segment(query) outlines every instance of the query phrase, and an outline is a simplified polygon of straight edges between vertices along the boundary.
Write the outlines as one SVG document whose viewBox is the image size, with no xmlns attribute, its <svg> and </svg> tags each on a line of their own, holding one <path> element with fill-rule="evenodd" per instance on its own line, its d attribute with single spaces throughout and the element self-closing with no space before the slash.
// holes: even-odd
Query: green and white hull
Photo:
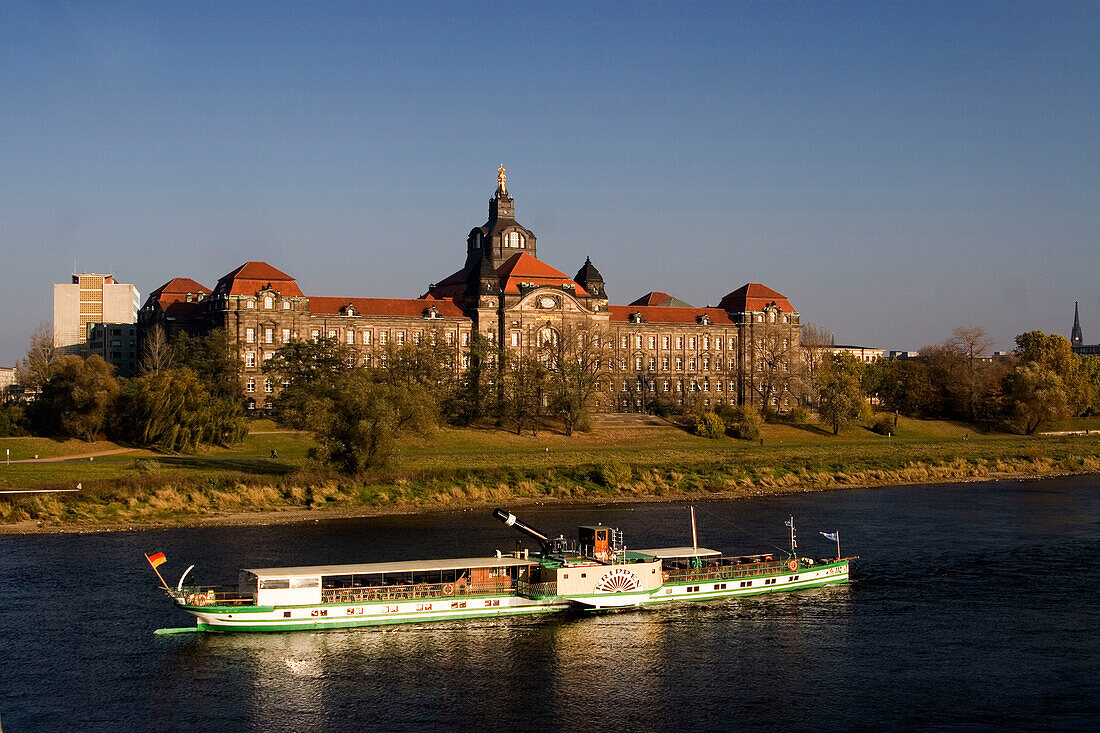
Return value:
<svg viewBox="0 0 1100 733">
<path fill-rule="evenodd" d="M 372 602 L 253 605 L 236 601 L 222 605 L 217 594 L 197 588 L 185 589 L 173 594 L 179 607 L 196 618 L 196 630 L 212 632 L 258 632 L 320 630 L 389 625 L 564 612 L 570 610 L 606 610 L 738 597 L 773 592 L 799 590 L 849 582 L 850 559 L 810 564 L 805 560 L 798 561 L 798 570 L 791 570 L 784 562 L 773 563 L 763 572 L 733 568 L 716 571 L 703 568 L 662 573 L 657 587 L 632 590 L 596 590 L 597 578 L 590 593 L 547 594 L 548 588 L 518 582 L 506 592 L 455 596 L 453 587 L 445 589 L 452 594 Z"/>
</svg>

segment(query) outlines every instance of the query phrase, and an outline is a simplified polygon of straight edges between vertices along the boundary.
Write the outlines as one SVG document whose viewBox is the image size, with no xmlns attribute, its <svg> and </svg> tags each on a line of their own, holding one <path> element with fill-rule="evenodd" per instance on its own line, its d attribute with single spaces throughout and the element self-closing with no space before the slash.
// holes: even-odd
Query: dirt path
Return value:
<svg viewBox="0 0 1100 733">
<path fill-rule="evenodd" d="M 139 449 L 129 448 L 116 449 L 91 453 L 79 454 L 41 458 L 19 459 L 10 461 L 10 463 L 45 463 L 60 462 L 72 460 L 89 459 L 97 457 L 121 454 L 137 451 Z"/>
</svg>

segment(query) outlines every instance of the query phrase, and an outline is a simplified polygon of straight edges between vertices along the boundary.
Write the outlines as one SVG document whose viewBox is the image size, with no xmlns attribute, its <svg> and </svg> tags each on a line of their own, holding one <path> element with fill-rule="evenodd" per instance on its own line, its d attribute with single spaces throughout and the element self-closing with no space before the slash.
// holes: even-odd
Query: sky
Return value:
<svg viewBox="0 0 1100 733">
<path fill-rule="evenodd" d="M 147 294 L 176 275 L 210 286 L 246 260 L 264 260 L 293 276 L 308 296 L 413 297 L 463 265 L 467 232 L 485 222 L 499 164 L 505 165 L 518 221 L 537 235 L 539 258 L 572 276 L 589 256 L 603 274 L 613 304 L 659 289 L 701 307 L 748 282 L 762 282 L 787 296 L 804 320 L 832 330 L 838 342 L 902 350 L 945 341 L 955 326 L 982 325 L 1005 351 L 1024 330 L 1069 333 L 1077 300 L 1086 342 L 1100 342 L 1100 10 L 1098 2 L 475 3 L 5 2 L 0 13 L 0 367 L 21 359 L 35 325 L 52 319 L 52 285 L 77 272 L 109 272 Z"/>
</svg>

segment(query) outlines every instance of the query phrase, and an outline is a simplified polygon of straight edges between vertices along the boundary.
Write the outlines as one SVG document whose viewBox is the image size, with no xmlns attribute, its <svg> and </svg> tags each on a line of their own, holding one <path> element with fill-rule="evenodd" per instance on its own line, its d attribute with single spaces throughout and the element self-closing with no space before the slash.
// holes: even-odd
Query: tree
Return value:
<svg viewBox="0 0 1100 733">
<path fill-rule="evenodd" d="M 1033 434 L 1041 425 L 1066 418 L 1069 414 L 1069 402 L 1063 382 L 1053 369 L 1033 361 L 1029 361 L 1017 367 L 1008 378 L 1008 391 L 1012 409 L 1012 418 L 1018 428 L 1028 435 Z"/>
<path fill-rule="evenodd" d="M 353 369 L 337 376 L 326 393 L 317 392 L 311 395 L 304 407 L 307 423 L 318 444 L 317 454 L 320 459 L 349 474 L 354 474 L 368 468 L 385 465 L 393 454 L 397 435 L 403 432 L 420 432 L 431 429 L 435 425 L 436 412 L 428 406 L 432 403 L 426 389 L 420 385 L 394 384 L 376 380 L 366 369 Z"/>
<path fill-rule="evenodd" d="M 908 416 L 919 416 L 929 410 L 932 387 L 926 363 L 918 359 L 890 359 L 881 366 L 879 393 L 882 402 L 887 408 Z"/>
<path fill-rule="evenodd" d="M 524 351 L 505 359 L 502 377 L 502 418 L 507 419 L 514 423 L 517 435 L 521 434 L 525 428 L 530 428 L 532 435 L 537 435 L 539 420 L 545 411 L 545 404 L 548 387 L 548 371 L 535 354 L 528 351 Z"/>
<path fill-rule="evenodd" d="M 228 413 L 212 398 L 200 379 L 191 369 L 181 368 L 150 372 L 125 382 L 121 391 L 116 412 L 115 429 L 117 434 L 139 445 L 157 445 L 161 450 L 193 453 L 200 444 L 219 444 L 226 445 L 240 441 L 248 430 L 243 416 Z"/>
<path fill-rule="evenodd" d="M 786 397 L 800 395 L 810 369 L 799 346 L 798 330 L 788 325 L 767 324 L 756 328 L 755 369 L 753 373 L 753 387 L 759 398 L 761 409 L 780 409 Z"/>
<path fill-rule="evenodd" d="M 1033 364 L 1045 367 L 1058 376 L 1061 381 L 1067 409 L 1070 415 L 1080 415 L 1087 411 L 1091 402 L 1091 390 L 1079 356 L 1073 353 L 1068 339 L 1058 334 L 1045 334 L 1040 331 L 1031 331 L 1017 336 L 1015 354 L 1021 365 Z"/>
<path fill-rule="evenodd" d="M 19 384 L 32 391 L 36 391 L 53 376 L 57 364 L 64 354 L 62 349 L 54 345 L 52 327 L 50 323 L 42 323 L 37 326 L 32 334 L 26 356 L 17 366 L 17 377 Z"/>
<path fill-rule="evenodd" d="M 855 358 L 847 354 L 834 355 L 826 364 L 828 372 L 821 384 L 818 412 L 824 421 L 831 425 L 834 436 L 838 434 L 840 429 L 859 417 L 865 405 L 865 396 L 861 388 L 858 375 L 861 371 L 856 367 L 859 363 Z"/>
<path fill-rule="evenodd" d="M 561 417 L 566 435 L 571 436 L 576 428 L 585 426 L 592 398 L 598 388 L 598 377 L 601 366 L 601 345 L 607 341 L 607 333 L 591 323 L 577 323 L 565 321 L 561 325 L 560 332 L 548 327 L 537 333 L 539 357 L 547 370 L 549 385 L 549 405 L 552 412 Z"/>
<path fill-rule="evenodd" d="M 276 402 L 276 413 L 281 423 L 297 429 L 309 429 L 309 411 L 314 400 L 330 397 L 335 384 L 338 379 L 355 368 L 353 364 L 354 352 L 334 338 L 322 338 L 309 341 L 292 341 L 282 345 L 262 367 L 264 374 L 270 374 L 281 380 L 284 386 Z"/>
<path fill-rule="evenodd" d="M 175 355 L 173 344 L 169 341 L 164 326 L 158 323 L 146 332 L 142 340 L 142 356 L 139 368 L 140 374 L 158 373 L 171 368 Z"/>
<path fill-rule="evenodd" d="M 455 395 L 450 404 L 449 416 L 455 423 L 467 425 L 497 411 L 497 405 L 492 393 L 495 382 L 495 366 L 503 355 L 502 351 L 491 343 L 484 335 L 476 332 L 470 334 L 469 348 L 465 357 L 468 361 L 467 367 L 457 382 Z"/>
<path fill-rule="evenodd" d="M 193 337 L 183 332 L 173 340 L 172 365 L 179 368 L 189 368 L 196 374 L 212 397 L 221 401 L 224 408 L 228 409 L 230 404 L 235 404 L 242 413 L 241 378 L 242 366 L 237 344 L 225 328 L 217 328 L 200 337 Z"/>
<path fill-rule="evenodd" d="M 827 371 L 824 362 L 830 355 L 826 348 L 833 345 L 834 339 L 832 332 L 825 328 L 811 323 L 807 323 L 801 326 L 799 339 L 801 350 L 800 368 L 803 374 L 801 389 L 801 396 L 804 401 L 812 406 L 817 404 L 820 387 Z"/>
<path fill-rule="evenodd" d="M 39 434 L 81 437 L 89 442 L 96 440 L 103 430 L 111 407 L 119 391 L 119 385 L 113 374 L 113 367 L 96 354 L 85 359 L 71 354 L 61 358 L 53 368 L 53 375 L 42 385 L 40 395 L 28 408 L 29 418 Z"/>
<path fill-rule="evenodd" d="M 949 342 L 964 362 L 962 373 L 957 381 L 956 393 L 963 409 L 972 421 L 977 419 L 980 402 L 984 393 L 988 392 L 989 386 L 988 374 L 992 371 L 989 367 L 991 363 L 985 356 L 996 341 L 980 326 L 956 327 Z"/>
</svg>

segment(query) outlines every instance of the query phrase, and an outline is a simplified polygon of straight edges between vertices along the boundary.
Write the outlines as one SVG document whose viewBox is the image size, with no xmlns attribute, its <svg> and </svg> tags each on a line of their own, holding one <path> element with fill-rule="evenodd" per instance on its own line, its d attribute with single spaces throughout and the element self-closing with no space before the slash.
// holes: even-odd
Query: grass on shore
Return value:
<svg viewBox="0 0 1100 733">
<path fill-rule="evenodd" d="M 1100 471 L 1100 437 L 984 435 L 964 424 L 900 418 L 895 437 L 880 436 L 859 425 L 834 436 L 817 426 L 768 425 L 763 445 L 727 438 L 709 441 L 673 427 L 604 428 L 569 437 L 553 431 L 521 436 L 497 430 L 444 428 L 430 435 L 405 440 L 392 468 L 350 479 L 318 467 L 305 457 L 313 441 L 305 434 L 278 431 L 277 426 L 267 425 L 230 449 L 209 449 L 196 456 L 172 456 L 140 451 L 65 462 L 0 465 L 2 488 L 82 488 L 81 493 L 0 497 L 0 522 L 38 521 L 51 525 L 176 522 L 240 512 L 363 507 L 440 507 L 510 500 L 589 499 L 755 495 L 764 492 L 973 479 L 980 477 Z M 81 454 L 118 448 L 113 444 L 77 443 L 58 444 L 55 451 L 72 450 Z M 38 438 L 8 439 L 21 450 L 42 449 Z M 279 459 L 268 458 L 274 448 Z"/>
</svg>

